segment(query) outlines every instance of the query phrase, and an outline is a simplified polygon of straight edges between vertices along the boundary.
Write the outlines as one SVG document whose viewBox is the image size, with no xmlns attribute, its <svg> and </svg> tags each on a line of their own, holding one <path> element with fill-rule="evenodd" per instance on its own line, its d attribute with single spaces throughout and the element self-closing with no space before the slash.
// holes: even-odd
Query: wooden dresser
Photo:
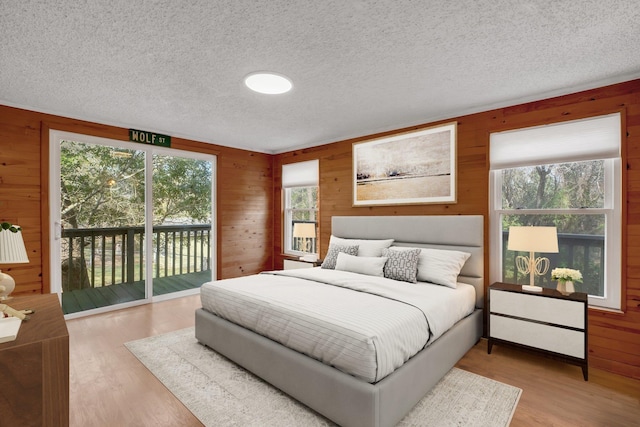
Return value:
<svg viewBox="0 0 640 427">
<path fill-rule="evenodd" d="M 16 340 L 0 344 L 0 425 L 15 426 L 69 426 L 69 336 L 57 294 L 48 294 L 13 298 L 5 303 L 16 309 L 32 309 L 36 312 L 31 315 L 30 320 L 22 322 Z"/>
</svg>

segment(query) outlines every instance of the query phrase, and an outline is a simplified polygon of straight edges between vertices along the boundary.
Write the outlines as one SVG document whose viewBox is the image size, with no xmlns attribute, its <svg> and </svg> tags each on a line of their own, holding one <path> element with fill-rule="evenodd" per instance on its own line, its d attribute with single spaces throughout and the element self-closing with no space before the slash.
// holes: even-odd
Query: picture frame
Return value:
<svg viewBox="0 0 640 427">
<path fill-rule="evenodd" d="M 410 132 L 353 144 L 353 206 L 373 206 L 410 204 L 456 203 L 456 169 L 457 121 Z"/>
</svg>

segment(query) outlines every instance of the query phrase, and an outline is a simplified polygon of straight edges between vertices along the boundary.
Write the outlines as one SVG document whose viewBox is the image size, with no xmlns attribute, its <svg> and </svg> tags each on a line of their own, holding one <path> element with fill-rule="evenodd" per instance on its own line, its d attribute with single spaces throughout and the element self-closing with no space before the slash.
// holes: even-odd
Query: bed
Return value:
<svg viewBox="0 0 640 427">
<path fill-rule="evenodd" d="M 203 344 L 222 354 L 336 423 L 345 426 L 395 426 L 411 409 L 458 361 L 482 336 L 482 313 L 484 297 L 484 224 L 482 216 L 395 216 L 389 217 L 365 216 L 333 217 L 331 234 L 337 238 L 348 239 L 392 239 L 395 247 L 433 248 L 470 253 L 456 281 L 473 286 L 474 291 L 471 312 L 458 321 L 403 364 L 380 378 L 365 378 L 340 370 L 217 315 L 203 308 L 196 310 L 196 338 Z M 252 275 L 258 282 L 272 275 Z"/>
</svg>

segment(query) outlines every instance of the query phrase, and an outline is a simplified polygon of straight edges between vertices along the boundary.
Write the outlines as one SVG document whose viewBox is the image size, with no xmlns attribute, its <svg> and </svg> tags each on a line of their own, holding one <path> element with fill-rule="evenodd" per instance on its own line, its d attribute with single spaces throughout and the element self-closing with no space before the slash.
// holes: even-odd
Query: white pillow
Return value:
<svg viewBox="0 0 640 427">
<path fill-rule="evenodd" d="M 418 264 L 417 280 L 423 282 L 430 282 L 436 284 L 443 285 L 455 289 L 457 286 L 457 278 L 465 263 L 471 254 L 459 251 L 428 248 L 420 248 L 421 252 L 419 257 Z M 393 249 L 402 250 L 411 250 L 417 248 L 401 247 L 393 247 Z"/>
<path fill-rule="evenodd" d="M 469 253 L 450 250 L 443 250 L 427 248 L 422 248 L 418 265 L 418 272 L 417 279 L 420 281 L 425 281 L 450 287 L 455 289 L 457 286 L 457 278 L 467 259 L 471 256 Z"/>
<path fill-rule="evenodd" d="M 343 245 L 358 245 L 359 247 L 358 256 L 365 257 L 380 257 L 382 254 L 382 250 L 389 247 L 393 243 L 394 239 L 373 240 L 365 239 L 349 239 L 341 238 L 331 235 L 329 243 L 330 245 L 333 243 Z"/>
<path fill-rule="evenodd" d="M 354 256 L 342 252 L 338 253 L 335 270 L 339 270 L 357 273 L 374 276 L 383 277 L 384 275 L 384 266 L 387 260 L 387 257 L 368 257 Z"/>
</svg>

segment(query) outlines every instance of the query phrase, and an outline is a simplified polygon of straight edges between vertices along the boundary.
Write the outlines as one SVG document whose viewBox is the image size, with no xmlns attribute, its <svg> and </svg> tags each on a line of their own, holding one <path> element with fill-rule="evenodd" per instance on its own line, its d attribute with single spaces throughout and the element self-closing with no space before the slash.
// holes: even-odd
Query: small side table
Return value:
<svg viewBox="0 0 640 427">
<path fill-rule="evenodd" d="M 57 294 L 45 294 L 13 298 L 7 302 L 14 310 L 31 309 L 35 311 L 28 320 L 22 322 L 16 340 L 0 344 L 0 424 L 10 426 L 69 426 L 69 336 Z"/>
<path fill-rule="evenodd" d="M 310 268 L 319 266 L 323 263 L 321 260 L 313 261 L 306 261 L 298 259 L 284 259 L 283 266 L 285 270 L 305 268 Z"/>
<path fill-rule="evenodd" d="M 588 381 L 588 297 L 586 293 L 577 292 L 565 295 L 554 289 L 544 289 L 540 292 L 527 292 L 519 285 L 503 283 L 494 283 L 489 288 L 489 326 L 488 353 L 490 354 L 495 343 L 520 347 L 569 363 L 581 366 L 585 381 Z"/>
</svg>

